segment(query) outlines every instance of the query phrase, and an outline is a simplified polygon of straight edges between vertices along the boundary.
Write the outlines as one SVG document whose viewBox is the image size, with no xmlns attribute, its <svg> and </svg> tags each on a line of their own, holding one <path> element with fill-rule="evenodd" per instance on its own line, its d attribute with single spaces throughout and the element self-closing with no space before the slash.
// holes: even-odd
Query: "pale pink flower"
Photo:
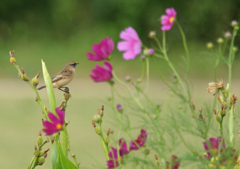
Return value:
<svg viewBox="0 0 240 169">
<path fill-rule="evenodd" d="M 120 38 L 124 40 L 118 43 L 117 47 L 119 51 L 125 51 L 124 55 L 123 53 L 123 57 L 125 60 L 134 59 L 135 59 L 137 55 L 141 53 L 142 49 L 141 48 L 142 43 L 137 33 L 132 27 L 129 27 L 120 33 Z"/>
<path fill-rule="evenodd" d="M 171 29 L 171 28 L 174 23 L 174 22 L 176 19 L 177 12 L 173 9 L 175 8 L 167 8 L 166 10 L 166 14 L 168 15 L 163 15 L 161 18 L 161 23 L 163 26 L 161 28 L 162 31 L 166 31 Z"/>
</svg>

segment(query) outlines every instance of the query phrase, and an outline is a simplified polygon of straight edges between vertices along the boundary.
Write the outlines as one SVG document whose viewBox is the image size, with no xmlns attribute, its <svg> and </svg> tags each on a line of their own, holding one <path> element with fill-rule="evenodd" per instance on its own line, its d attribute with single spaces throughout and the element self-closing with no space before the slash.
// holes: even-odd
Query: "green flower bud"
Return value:
<svg viewBox="0 0 240 169">
<path fill-rule="evenodd" d="M 14 57 L 10 57 L 10 61 L 13 65 L 14 64 L 16 63 L 16 59 Z"/>
<path fill-rule="evenodd" d="M 108 145 L 110 141 L 110 138 L 107 136 L 105 139 L 105 143 Z"/>
<path fill-rule="evenodd" d="M 29 79 L 28 79 L 26 74 L 22 74 L 21 77 L 21 79 L 25 81 L 29 81 Z"/>
<path fill-rule="evenodd" d="M 223 98 L 220 94 L 218 97 L 218 99 L 222 104 L 224 102 Z"/>
<path fill-rule="evenodd" d="M 101 118 L 100 114 L 97 114 L 96 116 L 95 114 L 93 118 L 94 122 L 98 123 L 101 122 Z"/>
<path fill-rule="evenodd" d="M 99 136 L 101 133 L 101 132 L 99 128 L 97 127 L 95 127 L 95 131 Z"/>
<path fill-rule="evenodd" d="M 147 156 L 150 152 L 150 150 L 146 148 L 144 151 L 144 152 Z"/>
<path fill-rule="evenodd" d="M 38 157 L 38 165 L 43 165 L 45 161 L 45 158 L 44 157 L 40 157 L 39 159 Z"/>
<path fill-rule="evenodd" d="M 224 40 L 222 39 L 224 38 L 218 38 L 217 41 L 219 44 L 222 44 Z"/>
<path fill-rule="evenodd" d="M 197 157 L 199 155 L 197 150 L 193 150 L 193 155 Z"/>
<path fill-rule="evenodd" d="M 213 48 L 213 43 L 209 42 L 208 44 L 207 42 L 207 48 L 209 49 Z"/>
<path fill-rule="evenodd" d="M 226 109 L 224 109 L 220 111 L 220 114 L 223 116 L 227 115 L 226 114 Z"/>
<path fill-rule="evenodd" d="M 42 149 L 39 153 L 39 157 L 42 157 L 45 153 Z"/>
<path fill-rule="evenodd" d="M 38 157 L 39 156 L 39 152 L 36 146 L 35 147 L 34 156 Z"/>
<path fill-rule="evenodd" d="M 37 140 L 38 146 L 39 147 L 40 147 L 43 141 L 42 136 L 39 136 Z"/>
<path fill-rule="evenodd" d="M 237 50 L 237 47 L 233 46 L 232 50 L 235 52 L 237 52 L 238 48 Z"/>
<path fill-rule="evenodd" d="M 219 112 L 215 117 L 216 121 L 219 122 L 221 121 L 221 115 L 220 117 Z"/>
<path fill-rule="evenodd" d="M 235 30 L 239 30 L 239 27 L 238 26 L 234 26 L 234 27 Z"/>
<path fill-rule="evenodd" d="M 34 87 L 35 86 L 36 87 L 39 83 L 38 79 L 36 77 L 32 79 L 32 83 Z"/>
</svg>

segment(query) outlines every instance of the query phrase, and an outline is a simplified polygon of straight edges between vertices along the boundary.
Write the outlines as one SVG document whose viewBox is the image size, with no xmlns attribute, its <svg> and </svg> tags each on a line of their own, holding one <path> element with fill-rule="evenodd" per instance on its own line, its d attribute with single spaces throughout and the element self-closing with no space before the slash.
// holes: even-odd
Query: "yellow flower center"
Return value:
<svg viewBox="0 0 240 169">
<path fill-rule="evenodd" d="M 123 160 L 123 159 L 120 155 L 119 160 L 121 163 Z"/>
<path fill-rule="evenodd" d="M 169 18 L 169 22 L 171 23 L 174 22 L 175 18 L 173 16 Z"/>
<path fill-rule="evenodd" d="M 57 124 L 56 128 L 59 130 L 62 129 L 62 125 L 61 124 Z"/>
<path fill-rule="evenodd" d="M 217 150 L 216 148 L 211 150 L 215 153 L 219 152 L 218 151 L 218 149 Z"/>
</svg>

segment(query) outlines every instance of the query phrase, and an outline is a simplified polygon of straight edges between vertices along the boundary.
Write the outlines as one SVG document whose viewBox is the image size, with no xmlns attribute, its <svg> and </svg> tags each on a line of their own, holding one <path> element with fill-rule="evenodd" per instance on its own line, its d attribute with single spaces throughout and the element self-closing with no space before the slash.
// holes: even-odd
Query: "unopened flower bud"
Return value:
<svg viewBox="0 0 240 169">
<path fill-rule="evenodd" d="M 22 74 L 21 77 L 22 80 L 26 81 L 30 80 L 28 79 L 26 74 Z"/>
<path fill-rule="evenodd" d="M 230 38 L 231 37 L 231 33 L 229 32 L 230 31 L 226 32 L 224 36 L 226 37 L 224 38 Z"/>
<path fill-rule="evenodd" d="M 39 136 L 37 140 L 38 146 L 39 147 L 40 147 L 43 141 L 42 136 Z"/>
<path fill-rule="evenodd" d="M 39 153 L 39 157 L 42 157 L 45 153 L 42 149 Z"/>
<path fill-rule="evenodd" d="M 221 44 L 223 43 L 223 38 L 218 38 L 217 41 L 220 45 Z"/>
<path fill-rule="evenodd" d="M 148 55 L 153 55 L 154 51 L 154 50 L 155 49 L 151 48 L 149 49 L 148 50 Z"/>
<path fill-rule="evenodd" d="M 151 117 L 155 120 L 157 117 L 158 116 L 154 115 Z"/>
<path fill-rule="evenodd" d="M 100 111 L 100 116 L 103 117 L 104 113 L 104 105 L 102 105 L 102 107 Z"/>
<path fill-rule="evenodd" d="M 156 32 L 154 31 L 150 31 L 149 33 L 149 37 L 152 38 L 154 38 L 156 36 Z"/>
<path fill-rule="evenodd" d="M 130 76 L 126 76 L 125 78 L 126 82 L 130 82 L 131 81 L 131 77 Z"/>
<path fill-rule="evenodd" d="M 220 95 L 218 95 L 218 99 L 222 104 L 224 102 L 223 97 Z"/>
<path fill-rule="evenodd" d="M 101 132 L 99 128 L 100 127 L 95 127 L 95 131 L 99 136 L 101 133 Z"/>
<path fill-rule="evenodd" d="M 216 121 L 219 122 L 221 121 L 221 117 L 218 112 L 217 115 L 215 117 Z"/>
<path fill-rule="evenodd" d="M 45 161 L 45 158 L 44 157 L 40 157 L 39 159 L 38 157 L 38 165 L 43 165 Z"/>
<path fill-rule="evenodd" d="M 141 60 L 145 60 L 146 58 L 146 56 L 145 55 L 141 55 L 141 58 L 140 56 Z"/>
<path fill-rule="evenodd" d="M 39 156 L 39 152 L 36 146 L 35 146 L 34 150 L 34 154 L 36 157 Z"/>
<path fill-rule="evenodd" d="M 193 150 L 193 155 L 197 157 L 199 154 L 197 150 Z"/>
<path fill-rule="evenodd" d="M 146 148 L 145 147 L 144 153 L 147 155 L 150 153 L 150 150 Z"/>
<path fill-rule="evenodd" d="M 98 113 L 96 116 L 95 114 L 93 118 L 94 122 L 99 123 L 101 121 L 101 117 Z"/>
<path fill-rule="evenodd" d="M 237 21 L 233 20 L 231 23 L 231 26 L 235 27 L 235 25 L 236 27 L 238 23 L 237 22 Z"/>
<path fill-rule="evenodd" d="M 240 27 L 236 26 L 235 25 L 234 30 L 239 30 L 239 28 Z"/>
<path fill-rule="evenodd" d="M 221 116 L 225 116 L 226 114 L 226 109 L 224 109 L 220 111 Z"/>
<path fill-rule="evenodd" d="M 10 57 L 10 61 L 13 65 L 14 64 L 16 63 L 16 59 L 14 57 Z"/>
<path fill-rule="evenodd" d="M 37 79 L 36 77 L 32 79 L 32 83 L 34 87 L 35 85 L 35 87 L 39 84 L 38 77 Z"/>
<path fill-rule="evenodd" d="M 71 96 L 70 93 L 66 92 L 64 95 L 66 101 L 69 100 L 70 96 Z"/>
<path fill-rule="evenodd" d="M 208 44 L 207 42 L 207 48 L 209 49 L 213 48 L 213 43 L 209 42 Z"/>
<path fill-rule="evenodd" d="M 121 105 L 119 104 L 117 104 L 116 108 L 118 112 L 123 113 L 123 109 Z"/>
<path fill-rule="evenodd" d="M 108 145 L 110 141 L 110 138 L 107 136 L 105 139 L 105 143 Z"/>
<path fill-rule="evenodd" d="M 233 46 L 232 48 L 233 52 L 235 52 L 239 49 L 237 47 Z"/>
</svg>

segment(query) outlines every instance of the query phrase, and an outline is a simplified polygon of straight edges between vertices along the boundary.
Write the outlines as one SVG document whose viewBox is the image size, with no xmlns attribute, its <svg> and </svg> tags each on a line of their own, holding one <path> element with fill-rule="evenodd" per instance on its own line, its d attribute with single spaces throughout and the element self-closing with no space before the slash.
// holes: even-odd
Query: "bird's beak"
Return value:
<svg viewBox="0 0 240 169">
<path fill-rule="evenodd" d="M 75 63 L 75 66 L 79 64 L 80 63 Z"/>
</svg>

